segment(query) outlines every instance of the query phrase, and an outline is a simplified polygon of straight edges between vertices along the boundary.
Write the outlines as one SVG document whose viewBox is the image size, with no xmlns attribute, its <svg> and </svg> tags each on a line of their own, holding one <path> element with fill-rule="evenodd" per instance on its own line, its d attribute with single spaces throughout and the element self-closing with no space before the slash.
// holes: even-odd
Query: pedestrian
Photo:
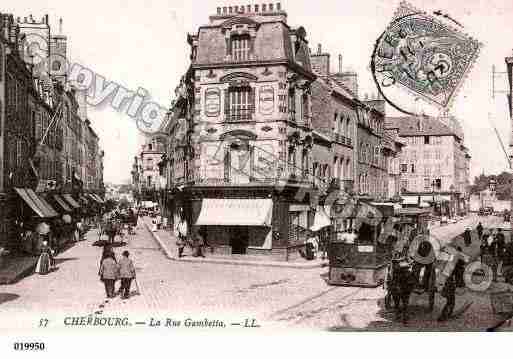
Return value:
<svg viewBox="0 0 513 359">
<path fill-rule="evenodd" d="M 152 232 L 157 232 L 158 227 L 156 218 L 153 218 L 152 221 Z"/>
<path fill-rule="evenodd" d="M 313 231 L 312 232 L 311 230 L 310 235 L 305 244 L 305 256 L 307 260 L 312 260 L 316 258 L 318 249 L 319 248 L 318 241 L 317 237 Z"/>
<path fill-rule="evenodd" d="M 460 257 L 458 257 L 455 267 L 453 271 L 456 287 L 461 288 L 465 287 L 464 279 L 465 265 L 465 261 Z M 457 248 L 457 252 L 462 253 L 462 248 L 458 246 Z"/>
<path fill-rule="evenodd" d="M 478 235 L 479 239 L 481 239 L 483 232 L 483 227 L 481 222 L 479 222 L 476 228 L 477 230 Z"/>
<path fill-rule="evenodd" d="M 391 276 L 389 286 L 396 310 L 396 320 L 402 320 L 405 324 L 408 319 L 408 312 L 409 300 L 416 283 L 415 278 L 409 268 L 408 262 L 407 262 L 405 257 L 400 253 L 396 253 L 392 259 Z"/>
<path fill-rule="evenodd" d="M 117 264 L 113 253 L 108 253 L 104 259 L 101 262 L 100 271 L 99 269 L 100 280 L 104 282 L 106 294 L 107 298 L 112 298 L 115 296 L 114 293 L 115 282 L 118 277 L 119 269 Z"/>
<path fill-rule="evenodd" d="M 126 249 L 122 254 L 122 258 L 120 259 L 118 264 L 119 266 L 119 276 L 121 280 L 121 286 L 119 291 L 123 299 L 128 299 L 130 294 L 130 288 L 132 280 L 136 278 L 135 267 L 132 261 L 129 257 L 129 253 Z"/>
<path fill-rule="evenodd" d="M 197 257 L 201 257 L 205 258 L 205 257 L 203 253 L 203 248 L 205 245 L 205 233 L 203 228 L 202 228 L 197 231 L 197 232 L 195 236 L 194 245 L 194 251 L 195 249 L 194 256 Z"/>
<path fill-rule="evenodd" d="M 178 250 L 178 257 L 180 258 L 182 257 L 184 248 L 186 244 L 187 238 L 188 227 L 186 222 L 184 218 L 182 216 L 177 226 L 177 230 L 175 234 L 177 238 L 177 242 L 176 243 Z"/>
<path fill-rule="evenodd" d="M 454 270 L 447 279 L 441 292 L 441 295 L 446 298 L 446 302 L 443 308 L 440 316 L 437 321 L 443 321 L 447 320 L 452 316 L 455 304 L 456 281 L 455 278 L 455 272 Z"/>
<path fill-rule="evenodd" d="M 113 244 L 115 239 L 115 237 L 118 231 L 117 225 L 116 221 L 112 218 L 107 222 L 106 230 L 105 230 L 108 237 L 108 240 L 109 244 Z"/>
<path fill-rule="evenodd" d="M 464 243 L 467 247 L 471 245 L 472 241 L 471 234 L 471 229 L 467 227 L 464 232 L 463 235 Z"/>
<path fill-rule="evenodd" d="M 49 273 L 53 266 L 53 256 L 52 251 L 47 241 L 43 241 L 42 244 L 41 248 L 41 252 L 36 265 L 35 272 L 44 275 Z"/>
</svg>

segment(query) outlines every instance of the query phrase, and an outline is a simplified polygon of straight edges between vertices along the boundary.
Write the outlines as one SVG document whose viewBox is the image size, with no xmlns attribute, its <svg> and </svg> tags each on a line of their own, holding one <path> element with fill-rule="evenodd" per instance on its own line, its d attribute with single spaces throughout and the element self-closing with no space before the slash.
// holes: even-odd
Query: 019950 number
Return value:
<svg viewBox="0 0 513 359">
<path fill-rule="evenodd" d="M 19 351 L 41 351 L 45 350 L 45 344 L 41 342 L 33 342 L 27 343 L 29 342 L 15 342 L 14 345 L 14 350 Z"/>
</svg>

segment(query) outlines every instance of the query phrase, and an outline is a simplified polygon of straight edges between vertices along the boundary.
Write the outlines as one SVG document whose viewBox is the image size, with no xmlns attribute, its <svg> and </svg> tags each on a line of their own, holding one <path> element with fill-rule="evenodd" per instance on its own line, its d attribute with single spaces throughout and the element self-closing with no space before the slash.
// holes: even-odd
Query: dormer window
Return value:
<svg viewBox="0 0 513 359">
<path fill-rule="evenodd" d="M 250 39 L 249 35 L 234 35 L 231 39 L 232 61 L 245 61 L 249 60 L 250 46 Z"/>
</svg>

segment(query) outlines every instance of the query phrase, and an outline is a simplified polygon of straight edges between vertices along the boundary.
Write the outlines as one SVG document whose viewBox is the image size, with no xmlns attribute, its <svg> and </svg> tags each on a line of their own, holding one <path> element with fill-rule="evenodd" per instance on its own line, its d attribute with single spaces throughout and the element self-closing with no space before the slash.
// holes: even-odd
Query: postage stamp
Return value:
<svg viewBox="0 0 513 359">
<path fill-rule="evenodd" d="M 433 16 L 417 9 L 405 2 L 401 2 L 391 22 L 386 30 L 377 41 L 372 61 L 372 70 L 378 86 L 381 90 L 394 86 L 405 90 L 411 95 L 424 100 L 443 110 L 448 110 L 453 100 L 468 74 L 477 58 L 482 44 L 475 39 L 463 33 L 458 29 L 442 22 Z"/>
</svg>

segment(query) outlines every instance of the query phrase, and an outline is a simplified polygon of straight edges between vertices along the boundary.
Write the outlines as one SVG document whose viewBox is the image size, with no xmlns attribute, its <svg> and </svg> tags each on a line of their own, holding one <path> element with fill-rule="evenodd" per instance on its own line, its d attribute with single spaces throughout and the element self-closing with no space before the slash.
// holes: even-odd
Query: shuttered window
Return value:
<svg viewBox="0 0 513 359">
<path fill-rule="evenodd" d="M 231 45 L 232 59 L 235 61 L 244 61 L 249 60 L 249 53 L 250 47 L 249 45 L 250 41 L 249 36 L 243 36 L 233 36 L 231 41 Z"/>
<path fill-rule="evenodd" d="M 227 121 L 250 121 L 254 112 L 255 106 L 254 107 L 255 100 L 254 89 L 250 87 L 233 87 L 225 91 L 225 113 L 227 116 Z"/>
</svg>

